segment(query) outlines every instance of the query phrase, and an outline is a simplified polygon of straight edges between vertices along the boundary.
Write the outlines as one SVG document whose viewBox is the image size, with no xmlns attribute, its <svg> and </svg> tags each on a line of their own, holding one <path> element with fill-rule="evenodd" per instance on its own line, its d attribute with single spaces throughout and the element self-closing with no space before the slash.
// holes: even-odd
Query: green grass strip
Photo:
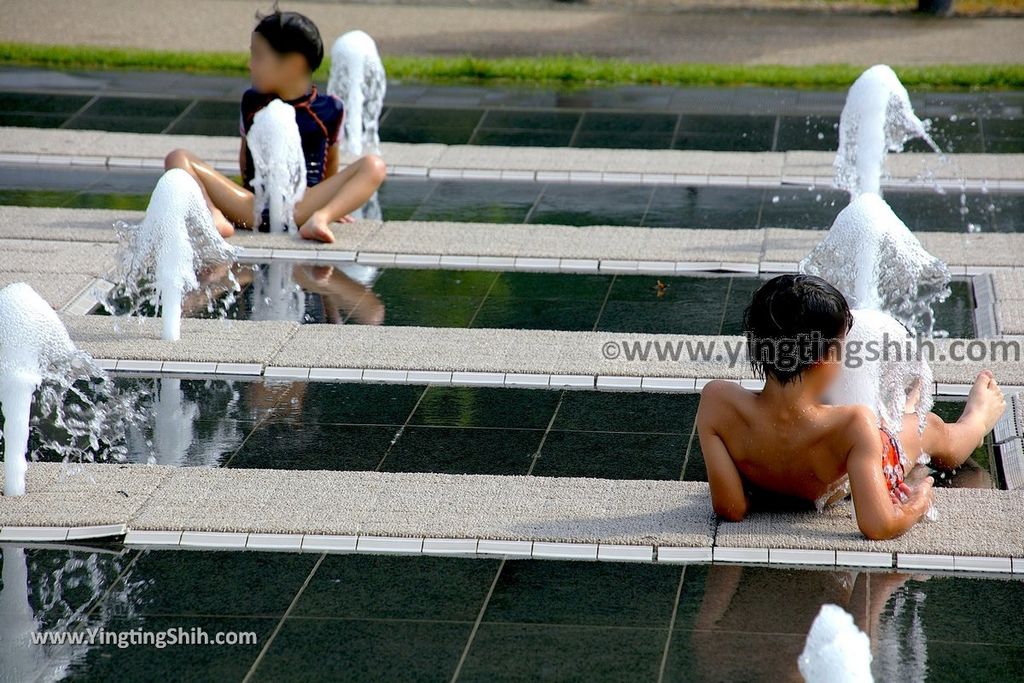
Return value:
<svg viewBox="0 0 1024 683">
<path fill-rule="evenodd" d="M 444 83 L 507 83 L 565 87 L 635 84 L 689 86 L 736 86 L 747 85 L 817 89 L 840 89 L 848 87 L 867 65 L 836 65 L 790 66 L 677 63 L 673 64 L 641 63 L 581 56 L 558 56 L 501 58 L 388 56 L 383 59 L 390 79 Z M 247 75 L 247 54 L 223 52 L 182 52 L 83 46 L 55 46 L 0 42 L 0 64 L 68 69 L 110 69 L 167 70 L 235 75 Z M 893 67 L 907 88 L 918 90 L 987 90 L 1024 89 L 1024 64 L 994 64 L 990 65 L 942 65 Z M 315 76 L 325 79 L 330 69 L 326 59 Z"/>
</svg>

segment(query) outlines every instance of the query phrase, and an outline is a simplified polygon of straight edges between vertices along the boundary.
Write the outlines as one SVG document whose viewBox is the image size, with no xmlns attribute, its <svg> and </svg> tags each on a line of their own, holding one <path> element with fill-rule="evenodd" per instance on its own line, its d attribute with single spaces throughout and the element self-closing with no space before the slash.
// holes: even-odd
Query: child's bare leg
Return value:
<svg viewBox="0 0 1024 683">
<path fill-rule="evenodd" d="M 300 226 L 300 234 L 303 238 L 333 243 L 334 237 L 329 228 L 329 223 L 342 219 L 365 203 L 380 186 L 386 176 L 386 165 L 380 157 L 375 155 L 366 155 L 316 185 L 306 188 L 304 195 L 295 208 L 295 220 Z"/>
<path fill-rule="evenodd" d="M 943 469 L 952 469 L 961 465 L 980 444 L 1005 410 L 1005 399 L 992 373 L 986 370 L 978 375 L 971 390 L 961 417 L 954 423 L 946 423 L 934 413 L 928 414 L 924 432 L 918 435 L 916 415 L 905 415 L 900 440 L 908 456 L 915 461 L 922 451 L 930 456 L 932 466 Z"/>
<path fill-rule="evenodd" d="M 235 226 L 250 227 L 253 219 L 253 194 L 240 186 L 186 149 L 174 149 L 165 158 L 165 169 L 180 168 L 191 174 L 198 182 L 218 230 L 223 237 L 232 236 Z"/>
</svg>

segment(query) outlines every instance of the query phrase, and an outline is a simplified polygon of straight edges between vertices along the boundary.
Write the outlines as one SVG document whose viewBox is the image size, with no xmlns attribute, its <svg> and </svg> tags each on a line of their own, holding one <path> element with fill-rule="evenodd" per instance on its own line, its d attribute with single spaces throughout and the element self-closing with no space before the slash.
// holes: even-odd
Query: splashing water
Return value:
<svg viewBox="0 0 1024 683">
<path fill-rule="evenodd" d="M 798 668 L 806 683 L 860 683 L 873 681 L 870 666 L 872 659 L 870 640 L 855 624 L 851 615 L 837 605 L 825 604 L 821 608 L 810 629 L 804 649 L 798 659 Z"/>
<path fill-rule="evenodd" d="M 834 164 L 834 186 L 850 192 L 851 198 L 868 191 L 881 195 L 880 185 L 886 156 L 889 151 L 900 151 L 908 140 L 920 137 L 937 152 L 942 153 L 928 134 L 928 124 L 920 120 L 914 112 L 907 92 L 891 68 L 885 65 L 875 65 L 862 73 L 850 88 L 840 119 L 839 148 Z"/>
<path fill-rule="evenodd" d="M 306 186 L 306 169 L 300 134 L 296 123 L 294 107 L 277 98 L 257 112 L 246 138 L 254 163 L 254 228 L 261 226 L 263 208 L 269 208 L 270 232 L 295 231 L 294 207 L 303 197 Z"/>
<path fill-rule="evenodd" d="M 866 192 L 855 198 L 839 214 L 826 236 L 799 265 L 800 271 L 821 277 L 841 291 L 852 308 L 875 308 L 889 313 L 909 328 L 930 337 L 934 331 L 933 305 L 946 299 L 949 294 L 950 271 L 942 261 L 928 253 L 917 239 L 880 196 Z"/>
<path fill-rule="evenodd" d="M 4 418 L 4 495 L 24 495 L 29 436 L 34 431 L 42 443 L 39 449 L 54 452 L 66 461 L 76 454 L 90 460 L 103 448 L 106 457 L 124 459 L 123 435 L 125 426 L 140 418 L 140 413 L 132 408 L 130 399 L 113 389 L 106 375 L 89 356 L 75 347 L 63 324 L 50 306 L 26 283 L 14 283 L 0 290 L 0 402 Z M 32 417 L 33 396 L 38 396 L 37 415 Z M 88 389 L 81 387 L 82 382 L 90 382 Z"/>
<path fill-rule="evenodd" d="M 341 35 L 331 47 L 331 68 L 327 91 L 342 100 L 347 110 L 344 121 L 343 152 L 355 155 L 380 152 L 379 121 L 386 90 L 386 75 L 374 40 L 363 31 L 354 30 Z"/>
<path fill-rule="evenodd" d="M 931 367 L 920 352 L 918 339 L 911 335 L 901 323 L 886 313 L 870 309 L 853 309 L 854 323 L 846 337 L 846 356 L 839 376 L 828 392 L 827 399 L 834 405 L 862 404 L 872 408 L 878 417 L 880 425 L 897 435 L 902 430 L 903 416 L 907 408 L 912 408 L 918 419 L 919 431 L 923 431 L 927 415 L 933 404 Z M 909 468 L 913 463 L 903 463 Z"/>
<path fill-rule="evenodd" d="M 199 288 L 196 272 L 208 264 L 228 264 L 235 258 L 235 249 L 223 240 L 216 229 L 198 184 L 187 171 L 175 168 L 165 172 L 154 189 L 142 223 L 135 225 L 120 221 L 116 223 L 119 235 L 118 276 L 121 286 L 112 291 L 112 296 L 123 296 L 130 302 L 127 312 L 135 315 L 144 305 L 161 306 L 163 323 L 162 337 L 166 340 L 180 339 L 180 323 L 183 295 Z M 111 311 L 119 308 L 109 297 L 106 305 Z"/>
</svg>

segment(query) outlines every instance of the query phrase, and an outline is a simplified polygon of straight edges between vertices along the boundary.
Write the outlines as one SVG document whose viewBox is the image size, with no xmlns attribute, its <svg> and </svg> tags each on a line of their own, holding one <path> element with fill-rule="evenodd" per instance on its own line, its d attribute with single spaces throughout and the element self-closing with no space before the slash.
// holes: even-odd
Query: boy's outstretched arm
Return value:
<svg viewBox="0 0 1024 683">
<path fill-rule="evenodd" d="M 741 476 L 714 424 L 715 403 L 720 400 L 716 395 L 715 389 L 710 383 L 702 393 L 696 417 L 696 424 L 702 452 L 705 461 L 714 512 L 720 517 L 728 521 L 741 521 L 750 509 L 750 502 L 743 487 Z"/>
<path fill-rule="evenodd" d="M 900 536 L 920 520 L 927 511 L 933 499 L 932 478 L 926 478 L 911 490 L 906 502 L 894 502 L 890 495 L 881 464 L 881 441 L 873 412 L 865 406 L 857 406 L 849 430 L 852 443 L 847 462 L 847 468 L 857 523 L 863 535 L 872 540 L 885 540 Z"/>
</svg>

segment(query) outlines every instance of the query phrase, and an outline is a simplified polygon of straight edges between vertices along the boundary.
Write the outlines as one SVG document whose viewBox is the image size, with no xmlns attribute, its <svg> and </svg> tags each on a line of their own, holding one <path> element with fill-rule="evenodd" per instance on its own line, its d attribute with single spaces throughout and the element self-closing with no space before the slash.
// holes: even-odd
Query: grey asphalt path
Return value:
<svg viewBox="0 0 1024 683">
<path fill-rule="evenodd" d="M 549 55 L 573 53 L 647 61 L 803 65 L 833 63 L 868 64 L 882 62 L 898 65 L 994 63 L 1024 62 L 1024 18 L 968 18 L 938 19 L 920 16 L 814 12 L 698 11 L 665 12 L 656 10 L 576 7 L 517 8 L 356 4 L 306 1 L 285 2 L 285 8 L 304 12 L 318 23 L 327 43 L 345 31 L 359 27 L 375 37 L 385 55 L 475 55 L 485 57 Z M 120 46 L 183 51 L 246 51 L 256 10 L 267 10 L 271 3 L 246 0 L 91 0 L 0 0 L 4 21 L 0 23 L 0 40 L 48 44 Z"/>
</svg>

